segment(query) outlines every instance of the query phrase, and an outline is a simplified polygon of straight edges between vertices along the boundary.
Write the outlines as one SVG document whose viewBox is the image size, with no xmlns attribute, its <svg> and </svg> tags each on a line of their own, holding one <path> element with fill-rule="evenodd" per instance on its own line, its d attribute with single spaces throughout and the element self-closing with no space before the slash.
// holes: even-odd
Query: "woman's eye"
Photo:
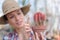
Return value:
<svg viewBox="0 0 60 40">
<path fill-rule="evenodd" d="M 19 16 L 21 13 L 18 13 Z"/>
<path fill-rule="evenodd" d="M 14 16 L 10 16 L 10 19 L 14 18 Z"/>
</svg>

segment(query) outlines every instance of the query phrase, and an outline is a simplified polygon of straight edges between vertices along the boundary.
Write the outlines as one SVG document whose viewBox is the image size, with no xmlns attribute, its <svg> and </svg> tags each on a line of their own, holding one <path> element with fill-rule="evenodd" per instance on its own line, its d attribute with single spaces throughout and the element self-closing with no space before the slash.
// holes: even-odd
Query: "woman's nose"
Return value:
<svg viewBox="0 0 60 40">
<path fill-rule="evenodd" d="M 15 16 L 16 21 L 19 21 L 19 17 L 17 16 Z"/>
</svg>

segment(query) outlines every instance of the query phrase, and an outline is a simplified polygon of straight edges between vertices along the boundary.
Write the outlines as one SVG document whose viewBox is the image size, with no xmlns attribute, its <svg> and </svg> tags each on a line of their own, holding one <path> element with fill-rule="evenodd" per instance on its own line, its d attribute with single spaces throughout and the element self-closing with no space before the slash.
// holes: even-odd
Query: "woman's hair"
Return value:
<svg viewBox="0 0 60 40">
<path fill-rule="evenodd" d="M 6 20 L 8 20 L 6 16 L 5 14 L 3 18 Z"/>
</svg>

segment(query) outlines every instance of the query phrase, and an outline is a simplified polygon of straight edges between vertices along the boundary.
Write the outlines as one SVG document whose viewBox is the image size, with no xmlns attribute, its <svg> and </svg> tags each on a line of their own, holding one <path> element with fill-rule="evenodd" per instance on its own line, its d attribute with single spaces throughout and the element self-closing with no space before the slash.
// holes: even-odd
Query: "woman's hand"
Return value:
<svg viewBox="0 0 60 40">
<path fill-rule="evenodd" d="M 28 33 L 28 37 L 32 31 L 30 23 L 30 18 L 28 16 L 28 18 L 24 25 L 25 31 L 27 35 Z"/>
<path fill-rule="evenodd" d="M 39 40 L 38 34 L 36 32 L 34 36 L 34 34 L 29 21 L 29 17 L 27 21 L 24 25 L 24 28 L 26 40 L 30 40 L 30 36 L 32 40 Z M 36 36 L 36 37 L 35 38 L 35 36 Z"/>
<path fill-rule="evenodd" d="M 30 35 L 30 34 L 32 31 L 32 29 L 31 29 L 29 24 L 25 24 L 24 29 L 26 34 Z"/>
<path fill-rule="evenodd" d="M 26 40 L 29 39 L 31 39 L 29 38 L 33 36 L 33 32 L 30 26 L 31 26 L 29 21 L 29 17 L 27 20 L 28 21 L 24 23 L 23 31 L 24 31 L 25 36 Z"/>
<path fill-rule="evenodd" d="M 40 40 L 37 32 L 36 31 L 34 36 L 34 34 L 32 30 L 33 29 L 31 29 L 29 24 L 25 24 L 25 34 L 27 39 L 30 39 L 28 38 L 32 37 L 32 40 Z"/>
</svg>

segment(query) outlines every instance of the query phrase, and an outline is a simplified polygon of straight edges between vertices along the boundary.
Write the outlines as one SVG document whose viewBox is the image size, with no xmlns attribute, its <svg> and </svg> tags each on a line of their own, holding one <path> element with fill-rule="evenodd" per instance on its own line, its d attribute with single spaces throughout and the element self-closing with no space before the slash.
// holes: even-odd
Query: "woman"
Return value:
<svg viewBox="0 0 60 40">
<path fill-rule="evenodd" d="M 21 8 L 19 7 L 18 3 L 17 3 L 13 0 L 6 0 L 3 2 L 2 9 L 4 14 L 1 18 L 0 16 L 0 24 L 5 24 L 9 23 L 14 29 L 14 31 L 13 32 L 8 34 L 3 37 L 3 40 L 35 40 L 39 39 L 38 38 L 37 36 L 36 39 L 35 38 L 35 37 L 31 28 L 30 29 L 30 24 L 25 22 L 24 19 L 24 14 L 25 16 L 28 11 L 29 11 L 30 5 L 27 5 Z M 35 34 L 37 35 L 37 33 Z"/>
</svg>

